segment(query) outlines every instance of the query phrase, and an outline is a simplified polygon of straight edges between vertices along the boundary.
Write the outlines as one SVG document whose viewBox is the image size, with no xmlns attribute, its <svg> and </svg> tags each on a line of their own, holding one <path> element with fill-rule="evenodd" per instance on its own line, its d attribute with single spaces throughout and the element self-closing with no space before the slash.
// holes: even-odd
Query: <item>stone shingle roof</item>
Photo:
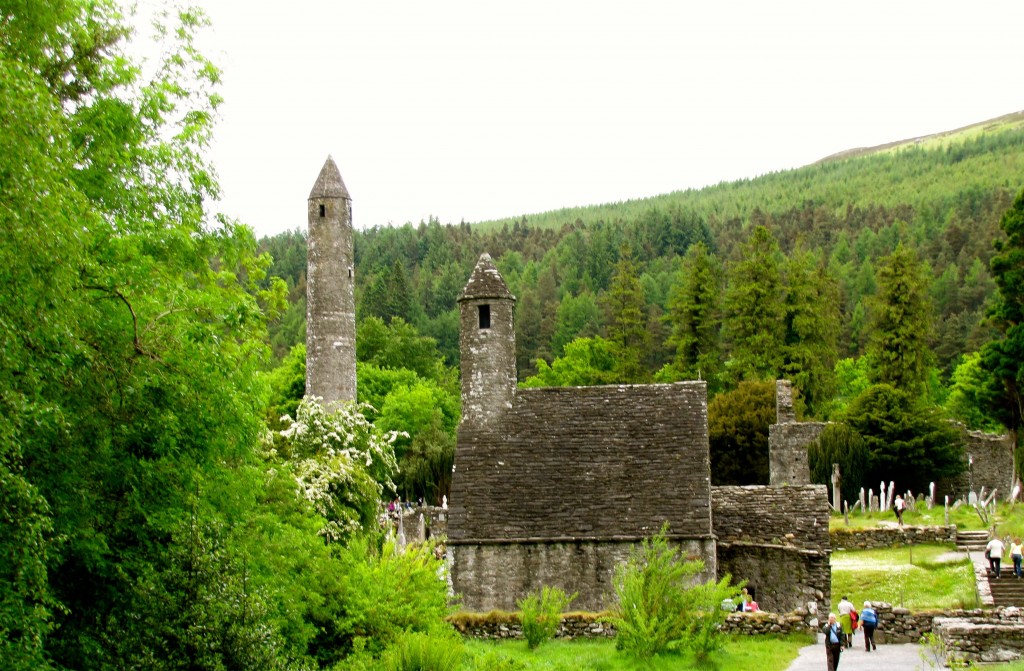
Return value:
<svg viewBox="0 0 1024 671">
<path fill-rule="evenodd" d="M 457 301 L 485 298 L 515 299 L 493 262 L 488 253 L 482 253 L 468 281 Z"/>
<path fill-rule="evenodd" d="M 312 200 L 322 198 L 342 198 L 352 200 L 343 181 L 339 170 L 332 157 L 328 156 L 314 185 L 307 200 Z"/>
</svg>

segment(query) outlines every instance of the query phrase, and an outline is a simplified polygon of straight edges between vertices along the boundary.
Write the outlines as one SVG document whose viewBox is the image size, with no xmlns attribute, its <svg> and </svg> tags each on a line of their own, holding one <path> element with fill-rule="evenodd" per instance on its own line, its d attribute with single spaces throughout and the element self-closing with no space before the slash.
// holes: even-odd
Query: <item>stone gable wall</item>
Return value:
<svg viewBox="0 0 1024 671">
<path fill-rule="evenodd" d="M 827 608 L 830 601 L 831 570 L 829 560 L 829 545 L 827 491 L 822 485 L 807 485 L 798 487 L 712 487 L 712 493 L 719 576 L 730 574 L 736 581 L 746 580 L 762 610 L 780 613 L 802 611 L 814 618 Z"/>
<path fill-rule="evenodd" d="M 769 481 L 772 486 L 795 485 L 805 485 L 810 483 L 809 463 L 807 453 L 807 446 L 819 437 L 828 423 L 816 422 L 793 422 L 774 424 L 769 427 Z"/>
<path fill-rule="evenodd" d="M 634 541 L 656 533 L 667 520 L 672 538 L 707 538 L 711 537 L 710 481 L 705 383 L 693 382 L 659 385 L 627 385 L 572 388 L 523 389 L 517 392 L 514 409 L 493 425 L 482 428 L 461 427 L 453 475 L 448 535 L 451 544 L 537 540 L 576 542 L 581 540 Z"/>
<path fill-rule="evenodd" d="M 1014 466 L 1013 442 L 1010 436 L 990 434 L 977 431 L 970 431 L 961 426 L 964 443 L 965 461 L 969 453 L 972 458 L 971 472 L 966 471 L 957 477 L 937 484 L 937 492 L 940 496 L 948 493 L 957 498 L 967 498 L 972 483 L 975 492 L 980 492 L 983 486 L 987 492 L 999 489 L 998 499 L 1003 500 L 1011 494 Z"/>
</svg>

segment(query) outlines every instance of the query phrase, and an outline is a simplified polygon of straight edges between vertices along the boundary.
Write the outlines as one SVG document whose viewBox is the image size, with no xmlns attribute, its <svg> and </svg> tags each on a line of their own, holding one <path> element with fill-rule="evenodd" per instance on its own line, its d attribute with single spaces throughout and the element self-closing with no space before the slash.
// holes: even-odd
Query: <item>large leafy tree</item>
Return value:
<svg viewBox="0 0 1024 671">
<path fill-rule="evenodd" d="M 783 257 L 775 238 L 765 226 L 757 226 L 740 249 L 737 259 L 727 268 L 728 284 L 724 297 L 725 315 L 723 326 L 724 334 L 730 353 L 728 375 L 733 381 L 775 379 L 782 369 L 785 338 L 785 312 L 782 270 Z"/>
<path fill-rule="evenodd" d="M 878 291 L 869 303 L 870 320 L 868 350 L 871 366 L 870 375 L 873 382 L 888 384 L 916 396 L 923 394 L 931 362 L 930 340 L 932 331 L 932 309 L 928 291 L 929 281 L 925 265 L 919 261 L 914 250 L 900 243 L 891 254 L 881 259 L 877 271 Z"/>
<path fill-rule="evenodd" d="M 991 270 L 999 290 L 997 299 L 991 311 L 991 317 L 1000 334 L 999 338 L 985 345 L 982 351 L 983 365 L 1003 387 L 995 405 L 1002 421 L 1018 438 L 1024 416 L 1024 191 L 1022 191 L 1002 218 L 1000 225 L 1006 238 L 995 241 L 997 253 L 991 260 Z"/>
<path fill-rule="evenodd" d="M 118 648 L 104 644 L 111 636 L 132 637 L 142 625 L 116 615 L 144 610 L 138 599 L 159 597 L 137 587 L 172 555 L 183 520 L 230 515 L 206 497 L 233 485 L 222 469 L 243 468 L 259 439 L 262 389 L 256 372 L 264 353 L 264 308 L 283 300 L 283 282 L 256 289 L 269 261 L 255 257 L 255 239 L 246 227 L 210 215 L 205 204 L 218 193 L 213 171 L 203 156 L 219 98 L 214 89 L 219 72 L 195 50 L 191 38 L 204 19 L 194 12 L 181 12 L 164 35 L 171 43 L 169 55 L 149 81 L 116 50 L 127 30 L 112 1 L 57 0 L 45 3 L 0 2 L 0 184 L 0 423 L 0 460 L 5 502 L 15 495 L 26 517 L 16 539 L 37 539 L 23 549 L 30 569 L 45 560 L 49 578 L 44 588 L 34 571 L 25 585 L 0 584 L 5 597 L 19 588 L 32 607 L 30 621 L 14 624 L 21 636 L 34 637 L 27 654 L 45 644 L 47 659 L 62 667 L 87 669 L 112 664 Z M 45 531 L 50 525 L 62 544 L 48 545 Z M 45 621 L 60 626 L 44 642 Z M 61 608 L 46 608 L 53 598 Z"/>
</svg>

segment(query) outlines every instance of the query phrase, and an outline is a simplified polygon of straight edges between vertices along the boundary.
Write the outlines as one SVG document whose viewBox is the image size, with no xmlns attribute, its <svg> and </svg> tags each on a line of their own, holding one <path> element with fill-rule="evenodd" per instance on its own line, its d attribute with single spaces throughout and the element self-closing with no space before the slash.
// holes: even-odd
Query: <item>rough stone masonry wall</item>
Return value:
<svg viewBox="0 0 1024 671">
<path fill-rule="evenodd" d="M 829 607 L 831 581 L 827 489 L 819 484 L 796 487 L 712 487 L 713 526 L 717 539 L 719 577 L 729 572 L 736 580 L 747 579 L 762 610 L 778 613 L 788 613 L 804 609 L 813 618 Z"/>
<path fill-rule="evenodd" d="M 947 652 L 961 660 L 979 662 L 1007 662 L 1024 658 L 1024 621 L 1018 608 L 1011 612 L 1002 611 L 996 616 L 938 617 L 933 620 L 933 629 L 946 645 Z"/>
<path fill-rule="evenodd" d="M 858 550 L 887 548 L 907 545 L 956 543 L 957 528 L 954 524 L 947 526 L 936 526 L 892 528 L 838 528 L 830 531 L 830 542 L 833 550 Z"/>
<path fill-rule="evenodd" d="M 626 557 L 630 545 L 658 532 L 667 521 L 671 540 L 686 545 L 705 561 L 709 577 L 716 574 L 715 551 L 711 528 L 710 482 L 705 383 L 692 382 L 661 385 L 626 385 L 595 387 L 528 389 L 518 391 L 513 411 L 482 428 L 460 427 L 450 505 L 448 534 L 453 588 L 469 611 L 505 607 L 546 584 L 579 591 L 585 608 L 599 605 L 610 588 L 611 567 Z"/>
<path fill-rule="evenodd" d="M 610 608 L 615 602 L 612 578 L 616 566 L 626 561 L 635 543 L 620 542 L 581 541 L 494 544 L 448 545 L 448 558 L 451 566 L 454 591 L 461 596 L 461 604 L 467 611 L 484 612 L 495 610 L 514 611 L 518 600 L 544 586 L 559 587 L 568 594 L 579 593 L 570 607 L 574 610 L 599 611 Z M 714 542 L 708 539 L 677 541 L 684 555 L 703 559 L 714 558 Z M 701 575 L 700 580 L 714 577 L 713 570 Z"/>
<path fill-rule="evenodd" d="M 792 384 L 787 380 L 776 380 L 776 407 L 777 417 L 776 424 L 769 426 L 769 484 L 774 486 L 811 484 L 807 451 L 808 444 L 815 441 L 827 424 L 818 422 L 797 422 L 794 405 Z"/>
<path fill-rule="evenodd" d="M 998 488 L 1000 500 L 1010 496 L 1013 481 L 1014 467 L 1013 440 L 1008 434 L 997 435 L 974 431 L 969 431 L 961 425 L 964 447 L 965 460 L 971 454 L 972 463 L 970 471 L 966 471 L 956 478 L 937 484 L 937 491 L 939 495 L 949 494 L 956 498 L 967 498 L 972 483 L 975 492 L 980 492 L 983 486 L 988 493 Z"/>
<path fill-rule="evenodd" d="M 519 390 L 514 408 L 494 430 L 460 430 L 453 477 L 448 534 L 450 543 L 522 540 L 571 540 L 632 541 L 655 534 L 667 520 L 672 538 L 711 538 L 711 519 L 705 383 L 662 384 Z"/>
</svg>

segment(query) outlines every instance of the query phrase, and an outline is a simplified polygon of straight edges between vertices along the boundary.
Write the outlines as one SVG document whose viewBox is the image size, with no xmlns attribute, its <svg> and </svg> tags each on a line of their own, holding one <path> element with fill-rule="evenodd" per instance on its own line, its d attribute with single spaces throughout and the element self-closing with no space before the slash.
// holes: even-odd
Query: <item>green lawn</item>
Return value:
<svg viewBox="0 0 1024 671">
<path fill-rule="evenodd" d="M 845 528 L 870 528 L 888 524 L 895 524 L 896 519 L 893 511 L 884 511 L 869 513 L 857 512 L 849 515 L 849 526 L 843 516 L 834 514 L 830 519 L 830 529 Z M 1024 504 L 1011 505 L 1004 503 L 998 503 L 994 520 L 1001 534 L 1017 535 L 1024 536 Z M 930 510 L 922 503 L 918 503 L 916 511 L 907 511 L 904 515 L 905 526 L 946 526 L 944 506 L 938 505 Z M 955 510 L 951 508 L 948 522 L 963 530 L 983 530 L 991 527 L 991 522 L 987 527 L 973 507 L 962 505 Z"/>
<path fill-rule="evenodd" d="M 663 671 L 698 668 L 689 656 L 670 655 L 657 658 L 649 663 L 644 663 L 616 650 L 614 640 L 549 641 L 531 652 L 523 641 L 497 643 L 468 640 L 466 650 L 469 664 L 474 668 L 559 671 Z M 811 642 L 810 637 L 795 635 L 781 638 L 763 636 L 751 637 L 729 636 L 726 648 L 714 654 L 711 659 L 715 671 L 784 671 L 798 654 L 799 649 Z M 499 658 L 514 660 L 503 666 Z"/>
<path fill-rule="evenodd" d="M 895 606 L 918 610 L 975 607 L 976 601 L 973 569 L 969 560 L 945 561 L 943 556 L 955 550 L 954 545 L 920 545 L 878 550 L 838 551 L 832 554 L 832 610 L 843 595 L 848 596 L 859 609 L 865 600 L 889 602 Z"/>
</svg>

